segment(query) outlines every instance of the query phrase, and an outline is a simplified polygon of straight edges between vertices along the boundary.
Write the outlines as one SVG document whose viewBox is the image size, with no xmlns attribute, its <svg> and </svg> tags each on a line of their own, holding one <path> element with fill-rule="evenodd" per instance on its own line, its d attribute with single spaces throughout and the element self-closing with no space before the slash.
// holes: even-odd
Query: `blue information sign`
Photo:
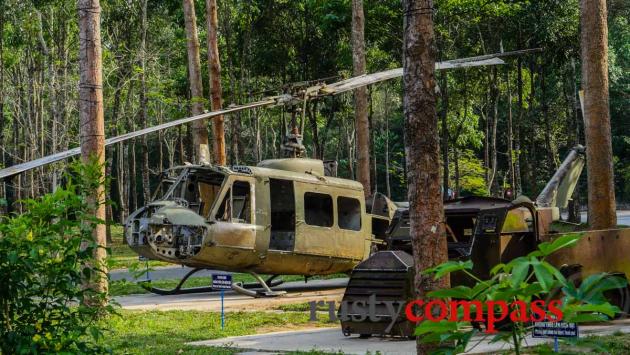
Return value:
<svg viewBox="0 0 630 355">
<path fill-rule="evenodd" d="M 535 322 L 533 329 L 533 337 L 540 338 L 559 338 L 578 337 L 579 335 L 578 327 L 576 323 L 558 322 Z"/>
<path fill-rule="evenodd" d="M 215 289 L 220 290 L 231 289 L 232 281 L 232 275 L 230 274 L 212 274 L 212 288 Z"/>
<path fill-rule="evenodd" d="M 224 290 L 228 290 L 231 289 L 232 281 L 232 274 L 212 274 L 212 288 L 217 289 L 221 291 L 221 329 L 224 329 L 225 324 L 224 301 Z"/>
</svg>

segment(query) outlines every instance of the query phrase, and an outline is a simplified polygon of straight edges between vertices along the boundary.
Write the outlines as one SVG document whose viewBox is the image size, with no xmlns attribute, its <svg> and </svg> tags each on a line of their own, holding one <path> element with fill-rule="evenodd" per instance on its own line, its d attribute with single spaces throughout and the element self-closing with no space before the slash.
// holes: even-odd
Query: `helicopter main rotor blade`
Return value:
<svg viewBox="0 0 630 355">
<path fill-rule="evenodd" d="M 397 68 L 381 72 L 354 77 L 328 85 L 323 86 L 319 91 L 322 95 L 334 95 L 349 91 L 365 86 L 393 79 L 398 77 L 402 77 L 403 73 L 403 68 Z M 438 62 L 435 64 L 436 70 L 442 70 L 491 65 L 499 65 L 504 64 L 504 61 L 498 58 L 494 57 L 478 60 L 474 60 L 476 57 L 466 58 L 456 61 L 450 61 Z"/>
<path fill-rule="evenodd" d="M 154 132 L 199 120 L 211 118 L 218 116 L 236 112 L 244 110 L 273 105 L 278 103 L 278 98 L 271 98 L 243 105 L 235 106 L 220 110 L 205 113 L 200 115 L 179 119 L 155 126 L 128 133 L 118 136 L 106 139 L 105 146 L 111 145 Z M 80 146 L 72 149 L 44 157 L 24 163 L 15 165 L 0 170 L 0 179 L 4 179 L 31 169 L 35 168 L 65 159 L 73 156 L 80 155 L 81 151 Z"/>
</svg>

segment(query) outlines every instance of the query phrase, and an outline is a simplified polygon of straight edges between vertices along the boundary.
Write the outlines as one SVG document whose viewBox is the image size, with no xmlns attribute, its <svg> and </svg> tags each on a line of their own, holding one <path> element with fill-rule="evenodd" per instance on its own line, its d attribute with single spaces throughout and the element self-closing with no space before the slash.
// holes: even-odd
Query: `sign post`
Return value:
<svg viewBox="0 0 630 355">
<path fill-rule="evenodd" d="M 145 266 L 146 270 L 145 272 L 146 276 L 146 280 L 144 281 L 151 281 L 150 275 L 149 272 L 149 265 L 148 267 L 149 258 L 147 258 L 141 255 L 139 255 L 138 258 L 139 262 L 145 262 Z"/>
<path fill-rule="evenodd" d="M 223 331 L 225 322 L 224 309 L 224 291 L 227 289 L 231 289 L 232 281 L 232 274 L 212 274 L 212 288 L 220 290 L 221 304 L 221 328 Z"/>
<path fill-rule="evenodd" d="M 575 338 L 579 337 L 579 332 L 578 328 L 577 323 L 558 322 L 534 322 L 534 328 L 533 326 L 532 336 L 535 338 L 554 338 L 554 352 L 559 352 L 559 338 L 568 338 L 572 337 Z"/>
</svg>

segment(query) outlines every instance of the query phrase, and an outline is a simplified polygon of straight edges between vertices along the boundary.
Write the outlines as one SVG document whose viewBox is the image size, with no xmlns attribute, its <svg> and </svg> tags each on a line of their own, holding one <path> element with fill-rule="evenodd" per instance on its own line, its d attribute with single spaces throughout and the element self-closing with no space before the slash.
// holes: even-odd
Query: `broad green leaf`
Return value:
<svg viewBox="0 0 630 355">
<path fill-rule="evenodd" d="M 460 285 L 449 289 L 443 289 L 430 292 L 428 296 L 432 298 L 451 298 L 468 299 L 472 297 L 472 289 L 468 287 Z"/>
<path fill-rule="evenodd" d="M 568 322 L 578 323 L 599 322 L 607 321 L 609 319 L 606 315 L 602 314 L 594 313 L 586 313 L 582 314 L 577 314 L 564 318 L 563 321 Z"/>
<path fill-rule="evenodd" d="M 535 275 L 537 280 L 541 286 L 544 291 L 549 291 L 553 287 L 554 283 L 554 279 L 552 274 L 540 263 L 538 263 L 531 265 L 533 266 Z"/>
<path fill-rule="evenodd" d="M 574 246 L 582 236 L 584 234 L 573 233 L 569 234 L 563 235 L 549 242 L 541 243 L 537 248 L 542 252 L 545 257 L 560 249 L 572 246 Z"/>
<path fill-rule="evenodd" d="M 447 274 L 456 271 L 468 269 L 472 269 L 473 265 L 471 260 L 466 261 L 449 261 L 445 263 L 439 265 L 433 268 L 430 268 L 424 271 L 423 270 L 423 274 L 429 274 L 433 273 L 436 280 Z"/>
<path fill-rule="evenodd" d="M 514 264 L 510 278 L 511 285 L 515 288 L 520 287 L 520 285 L 525 279 L 527 277 L 530 266 L 530 264 L 524 257 L 523 260 L 519 262 Z"/>
<path fill-rule="evenodd" d="M 441 333 L 445 332 L 454 331 L 458 329 L 458 322 L 452 322 L 444 320 L 437 322 L 429 321 L 425 320 L 418 325 L 414 333 L 416 335 L 421 335 L 431 333 Z"/>
</svg>

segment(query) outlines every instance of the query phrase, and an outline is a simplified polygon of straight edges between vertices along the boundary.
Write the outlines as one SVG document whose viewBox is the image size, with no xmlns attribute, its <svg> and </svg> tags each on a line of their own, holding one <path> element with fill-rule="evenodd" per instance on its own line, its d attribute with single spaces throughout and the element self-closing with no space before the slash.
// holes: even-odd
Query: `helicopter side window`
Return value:
<svg viewBox="0 0 630 355">
<path fill-rule="evenodd" d="M 238 223 L 251 223 L 251 210 L 250 185 L 248 182 L 240 181 L 235 181 L 230 189 L 226 193 L 224 198 L 215 217 L 217 220 L 222 221 Z"/>
<path fill-rule="evenodd" d="M 305 192 L 304 197 L 305 222 L 309 225 L 325 227 L 331 227 L 333 224 L 333 207 L 332 198 L 330 195 L 310 192 Z"/>
<path fill-rule="evenodd" d="M 361 230 L 361 208 L 359 199 L 344 197 L 341 196 L 337 198 L 338 216 L 338 220 L 339 228 L 349 230 L 357 231 Z"/>
</svg>

